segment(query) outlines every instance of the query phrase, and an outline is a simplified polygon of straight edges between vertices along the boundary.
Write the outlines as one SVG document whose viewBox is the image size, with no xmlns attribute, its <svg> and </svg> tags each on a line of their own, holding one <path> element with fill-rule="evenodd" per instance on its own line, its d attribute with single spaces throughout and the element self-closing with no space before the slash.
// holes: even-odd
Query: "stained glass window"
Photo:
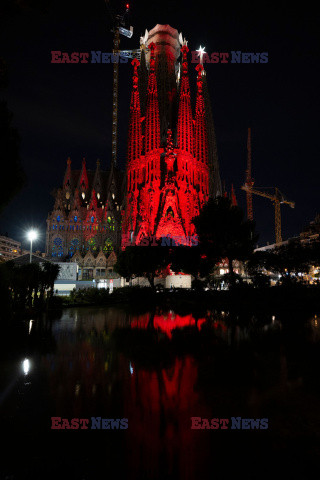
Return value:
<svg viewBox="0 0 320 480">
<path fill-rule="evenodd" d="M 57 222 L 60 222 L 60 218 L 61 218 L 59 214 L 57 217 Z"/>
<path fill-rule="evenodd" d="M 104 253 L 108 254 L 109 255 L 113 250 L 113 248 L 112 241 L 109 239 L 108 238 L 105 242 L 103 249 Z"/>
<path fill-rule="evenodd" d="M 91 251 L 93 252 L 97 250 L 97 247 L 95 238 L 90 238 L 88 242 L 88 245 Z"/>
<path fill-rule="evenodd" d="M 79 240 L 75 238 L 70 242 L 69 253 L 70 257 L 72 257 L 79 248 L 80 244 Z"/>
<path fill-rule="evenodd" d="M 107 227 L 109 230 L 114 231 L 115 229 L 115 222 L 113 217 L 108 216 L 107 219 L 108 224 Z"/>
<path fill-rule="evenodd" d="M 54 239 L 52 249 L 52 257 L 61 257 L 63 254 L 63 242 L 61 238 L 58 237 Z"/>
<path fill-rule="evenodd" d="M 74 216 L 74 222 L 77 222 L 78 218 L 77 216 Z"/>
</svg>

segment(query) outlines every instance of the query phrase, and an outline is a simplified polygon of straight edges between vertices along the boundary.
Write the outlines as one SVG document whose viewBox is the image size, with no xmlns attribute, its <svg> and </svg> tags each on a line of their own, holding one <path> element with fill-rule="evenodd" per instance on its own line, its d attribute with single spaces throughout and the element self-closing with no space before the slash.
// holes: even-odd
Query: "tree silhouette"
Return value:
<svg viewBox="0 0 320 480">
<path fill-rule="evenodd" d="M 199 237 L 199 243 L 202 254 L 206 256 L 207 262 L 212 269 L 218 261 L 224 259 L 228 259 L 231 284 L 235 285 L 235 274 L 233 268 L 233 260 L 247 260 L 252 253 L 258 237 L 255 233 L 255 222 L 244 219 L 244 214 L 241 208 L 237 206 L 233 206 L 228 198 L 222 197 L 218 197 L 208 201 L 201 210 L 200 215 L 193 220 L 197 232 Z"/>
<path fill-rule="evenodd" d="M 157 246 L 153 246 L 129 246 L 123 251 L 119 253 L 117 262 L 114 268 L 117 273 L 124 277 L 130 278 L 133 275 L 142 276 L 147 278 L 152 288 L 154 288 L 154 278 L 164 268 L 168 265 L 168 248 L 155 245 Z"/>
</svg>

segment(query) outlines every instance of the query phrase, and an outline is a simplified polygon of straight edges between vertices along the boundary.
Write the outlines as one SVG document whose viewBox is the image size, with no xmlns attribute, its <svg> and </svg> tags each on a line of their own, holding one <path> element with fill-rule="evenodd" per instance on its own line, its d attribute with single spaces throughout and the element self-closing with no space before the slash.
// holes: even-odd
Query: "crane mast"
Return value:
<svg viewBox="0 0 320 480">
<path fill-rule="evenodd" d="M 113 61 L 113 86 L 112 109 L 112 158 L 111 162 L 113 166 L 117 166 L 117 142 L 118 108 L 118 93 L 119 75 L 119 71 L 120 41 L 120 34 L 121 34 L 131 39 L 133 32 L 133 27 L 130 27 L 130 30 L 126 28 L 125 22 L 125 18 L 129 11 L 129 4 L 125 4 L 126 10 L 122 15 L 115 15 L 110 5 L 110 0 L 105 0 L 106 5 L 112 21 L 112 32 L 114 33 L 113 44 L 113 54 L 117 61 Z"/>
<path fill-rule="evenodd" d="M 271 194 L 264 192 L 255 188 L 250 188 L 246 185 L 245 185 L 240 188 L 246 192 L 250 189 L 250 193 L 266 198 L 267 198 L 273 202 L 275 209 L 275 243 L 278 244 L 282 242 L 281 225 L 281 204 L 286 204 L 293 208 L 295 207 L 295 202 L 290 201 L 285 199 L 284 195 L 281 192 L 276 186 L 274 189 L 275 193 Z"/>
<path fill-rule="evenodd" d="M 252 164 L 251 153 L 251 128 L 248 128 L 247 149 L 247 160 L 246 179 L 245 184 L 240 188 L 246 192 L 247 206 L 247 217 L 249 220 L 253 220 L 252 195 L 254 194 L 268 199 L 272 201 L 274 205 L 275 211 L 275 240 L 276 244 L 282 243 L 281 222 L 281 204 L 286 204 L 293 208 L 295 207 L 295 203 L 291 201 L 285 199 L 284 195 L 280 191 L 277 187 L 273 187 L 274 193 L 268 193 L 259 189 L 253 188 L 254 181 L 251 175 Z M 266 188 L 262 189 L 266 191 Z"/>
<path fill-rule="evenodd" d="M 253 220 L 252 194 L 251 189 L 252 188 L 254 184 L 254 180 L 252 179 L 251 172 L 251 163 L 252 165 L 251 158 L 251 128 L 248 128 L 247 147 L 247 162 L 246 179 L 245 186 L 247 186 L 248 187 L 246 191 L 247 209 L 247 217 L 249 220 Z"/>
<path fill-rule="evenodd" d="M 112 117 L 112 165 L 115 166 L 117 165 L 117 135 L 118 113 L 118 91 L 119 69 L 119 63 L 114 61 L 113 66 L 113 97 L 112 101 L 113 103 L 112 108 L 113 106 Z M 114 29 L 113 54 L 117 56 L 119 52 L 120 40 L 119 27 Z"/>
</svg>

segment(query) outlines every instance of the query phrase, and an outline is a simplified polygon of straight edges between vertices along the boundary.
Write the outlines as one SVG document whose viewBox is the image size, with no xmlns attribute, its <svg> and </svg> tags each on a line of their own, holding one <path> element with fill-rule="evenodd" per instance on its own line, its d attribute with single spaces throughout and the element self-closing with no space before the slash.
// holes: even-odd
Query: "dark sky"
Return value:
<svg viewBox="0 0 320 480">
<path fill-rule="evenodd" d="M 318 17 L 306 4 L 299 8 L 288 3 L 286 8 L 268 3 L 235 8 L 226 1 L 221 8 L 216 2 L 135 1 L 130 2 L 131 18 L 135 33 L 131 39 L 121 38 L 121 49 L 138 48 L 140 35 L 158 24 L 169 24 L 187 37 L 189 50 L 196 50 L 200 44 L 205 46 L 207 52 L 268 52 L 269 62 L 265 64 L 205 64 L 210 91 L 215 124 L 221 173 L 228 189 L 234 184 L 239 204 L 245 208 L 245 194 L 240 188 L 245 179 L 247 127 L 251 126 L 253 171 L 256 187 L 278 187 L 291 200 L 296 201 L 296 208 L 282 207 L 283 239 L 296 235 L 319 211 L 319 124 L 318 69 L 319 52 Z M 9 71 L 9 86 L 1 95 L 7 101 L 22 140 L 21 158 L 29 183 L 12 201 L 0 218 L 0 231 L 22 242 L 26 231 L 31 224 L 42 232 L 42 240 L 36 245 L 44 249 L 47 212 L 53 207 L 52 189 L 62 183 L 68 155 L 72 160 L 72 168 L 80 168 L 82 156 L 86 156 L 88 168 L 95 169 L 96 159 L 100 158 L 104 169 L 110 164 L 111 150 L 112 85 L 112 64 L 50 64 L 52 50 L 88 52 L 95 50 L 112 52 L 110 22 L 104 0 L 62 1 L 3 1 L 7 5 L 2 16 L 1 46 Z M 132 66 L 128 63 L 120 65 L 119 108 L 119 165 L 124 167 Z M 259 245 L 274 241 L 274 210 L 271 201 L 254 196 L 254 214 L 260 236 Z M 190 78 L 195 76 L 194 64 L 189 67 Z M 1 158 L 2 171 L 7 159 Z M 114 2 L 118 9 L 125 3 Z"/>
</svg>

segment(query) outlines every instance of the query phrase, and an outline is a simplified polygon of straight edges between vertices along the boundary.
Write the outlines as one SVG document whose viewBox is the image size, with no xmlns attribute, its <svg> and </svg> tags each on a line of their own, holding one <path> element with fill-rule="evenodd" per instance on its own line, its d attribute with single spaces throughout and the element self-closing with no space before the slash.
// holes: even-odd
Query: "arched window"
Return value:
<svg viewBox="0 0 320 480">
<path fill-rule="evenodd" d="M 69 254 L 71 258 L 75 253 L 78 249 L 79 251 L 80 244 L 79 240 L 76 238 L 70 242 L 69 250 Z"/>
<path fill-rule="evenodd" d="M 61 222 L 60 221 L 61 218 L 59 214 L 57 217 L 57 222 Z"/>
<path fill-rule="evenodd" d="M 63 242 L 61 238 L 59 237 L 58 237 L 54 239 L 52 249 L 52 257 L 61 257 L 63 254 Z"/>
<path fill-rule="evenodd" d="M 88 242 L 89 249 L 93 252 L 95 252 L 97 250 L 97 246 L 95 238 L 90 238 Z"/>
<path fill-rule="evenodd" d="M 114 231 L 115 229 L 115 222 L 113 217 L 109 216 L 107 218 L 107 229 L 111 231 Z"/>
<path fill-rule="evenodd" d="M 108 254 L 109 255 L 113 250 L 113 248 L 112 241 L 109 239 L 108 238 L 105 242 L 103 249 L 104 253 Z"/>
</svg>

